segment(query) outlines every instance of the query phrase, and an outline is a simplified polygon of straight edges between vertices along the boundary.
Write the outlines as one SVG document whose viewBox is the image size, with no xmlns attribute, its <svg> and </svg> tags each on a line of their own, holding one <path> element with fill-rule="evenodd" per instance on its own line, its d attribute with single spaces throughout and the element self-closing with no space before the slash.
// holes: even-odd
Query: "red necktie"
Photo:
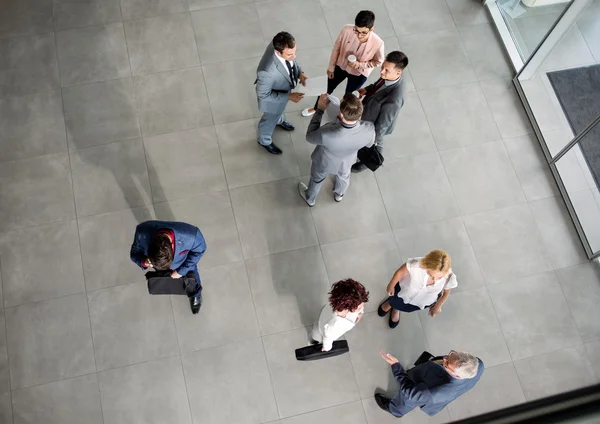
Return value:
<svg viewBox="0 0 600 424">
<path fill-rule="evenodd" d="M 365 104 L 366 100 L 374 94 L 385 82 L 386 81 L 382 79 L 376 83 L 372 89 L 366 92 L 364 97 L 362 103 Z"/>
</svg>

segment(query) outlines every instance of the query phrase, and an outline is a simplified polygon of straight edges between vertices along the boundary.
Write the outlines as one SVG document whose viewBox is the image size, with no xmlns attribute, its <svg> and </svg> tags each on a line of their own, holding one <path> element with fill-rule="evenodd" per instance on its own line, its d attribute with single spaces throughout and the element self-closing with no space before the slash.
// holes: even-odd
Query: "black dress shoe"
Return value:
<svg viewBox="0 0 600 424">
<path fill-rule="evenodd" d="M 389 413 L 391 413 L 389 409 L 390 401 L 392 401 L 388 398 L 382 395 L 377 393 L 374 397 L 377 404 L 380 408 Z"/>
<path fill-rule="evenodd" d="M 191 308 L 193 314 L 198 314 L 199 311 L 202 304 L 202 297 L 201 293 L 198 293 L 197 295 L 190 297 L 189 296 Z"/>
<path fill-rule="evenodd" d="M 291 123 L 285 120 L 279 124 L 277 125 L 281 128 L 287 131 L 293 131 L 295 128 Z"/>
<path fill-rule="evenodd" d="M 259 143 L 262 147 L 270 153 L 276 155 L 280 155 L 282 154 L 282 150 L 277 147 L 274 143 L 268 144 L 270 145 L 262 145 Z"/>
<path fill-rule="evenodd" d="M 392 319 L 392 315 L 394 315 L 390 313 L 389 320 L 389 328 L 393 329 L 397 327 L 399 324 L 399 320 L 397 321 L 393 321 Z"/>
<path fill-rule="evenodd" d="M 359 173 L 367 169 L 366 165 L 359 161 L 352 165 L 351 170 L 351 172 L 355 173 Z"/>
<path fill-rule="evenodd" d="M 378 312 L 378 316 L 383 317 L 388 313 L 391 311 L 391 307 L 387 312 L 383 310 L 382 305 L 387 302 L 387 298 L 384 302 L 379 305 L 377 312 Z"/>
</svg>

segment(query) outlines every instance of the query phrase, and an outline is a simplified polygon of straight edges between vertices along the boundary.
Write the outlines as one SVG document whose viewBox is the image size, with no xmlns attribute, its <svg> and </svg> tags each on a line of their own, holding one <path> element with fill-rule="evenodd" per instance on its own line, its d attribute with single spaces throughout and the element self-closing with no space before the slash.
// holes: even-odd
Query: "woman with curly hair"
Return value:
<svg viewBox="0 0 600 424">
<path fill-rule="evenodd" d="M 334 341 L 350 330 L 359 322 L 363 315 L 364 311 L 364 305 L 368 300 L 369 293 L 362 284 L 352 279 L 344 279 L 333 284 L 329 293 L 329 304 L 324 306 L 318 319 L 313 326 L 312 337 L 316 342 L 323 344 L 322 352 L 331 350 Z"/>
</svg>

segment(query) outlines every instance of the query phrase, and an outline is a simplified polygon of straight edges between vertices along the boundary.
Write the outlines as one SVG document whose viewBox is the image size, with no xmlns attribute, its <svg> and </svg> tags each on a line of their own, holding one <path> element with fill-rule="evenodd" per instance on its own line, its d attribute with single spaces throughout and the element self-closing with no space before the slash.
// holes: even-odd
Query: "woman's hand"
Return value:
<svg viewBox="0 0 600 424">
<path fill-rule="evenodd" d="M 386 289 L 387 294 L 390 296 L 394 296 L 395 292 L 395 284 L 389 283 Z"/>
<path fill-rule="evenodd" d="M 333 79 L 334 77 L 334 73 L 333 71 L 329 71 L 328 69 L 327 74 L 328 79 Z"/>
<path fill-rule="evenodd" d="M 437 315 L 442 311 L 442 307 L 436 303 L 437 304 L 435 304 L 429 308 L 429 315 L 433 318 Z"/>
</svg>

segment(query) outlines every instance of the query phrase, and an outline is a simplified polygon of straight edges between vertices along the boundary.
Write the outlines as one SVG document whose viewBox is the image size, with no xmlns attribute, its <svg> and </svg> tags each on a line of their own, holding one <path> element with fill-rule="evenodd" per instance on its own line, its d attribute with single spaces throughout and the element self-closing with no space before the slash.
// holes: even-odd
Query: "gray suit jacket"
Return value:
<svg viewBox="0 0 600 424">
<path fill-rule="evenodd" d="M 320 127 L 323 111 L 317 109 L 311 120 L 307 130 L 306 139 L 309 143 L 317 145 L 311 156 L 314 171 L 323 174 L 335 174 L 339 172 L 349 172 L 352 165 L 356 160 L 358 150 L 373 143 L 375 136 L 375 131 L 373 123 L 362 121 L 358 121 L 356 125 L 350 127 L 338 120 L 329 122 Z"/>
<path fill-rule="evenodd" d="M 391 134 L 394 128 L 400 110 L 404 104 L 405 85 L 403 77 L 397 83 L 391 86 L 382 86 L 371 96 L 367 98 L 363 105 L 363 109 L 362 120 L 375 123 L 376 141 L 379 144 L 384 135 Z M 373 88 L 381 79 L 374 83 L 364 88 L 368 91 Z"/>
<path fill-rule="evenodd" d="M 292 82 L 287 68 L 277 59 L 272 43 L 267 46 L 259 64 L 257 70 L 256 89 L 259 111 L 265 113 L 280 114 L 284 112 L 286 106 L 289 99 L 288 95 L 292 88 Z M 296 60 L 295 65 L 296 80 L 298 80 L 299 76 L 302 71 L 300 66 Z"/>
</svg>

